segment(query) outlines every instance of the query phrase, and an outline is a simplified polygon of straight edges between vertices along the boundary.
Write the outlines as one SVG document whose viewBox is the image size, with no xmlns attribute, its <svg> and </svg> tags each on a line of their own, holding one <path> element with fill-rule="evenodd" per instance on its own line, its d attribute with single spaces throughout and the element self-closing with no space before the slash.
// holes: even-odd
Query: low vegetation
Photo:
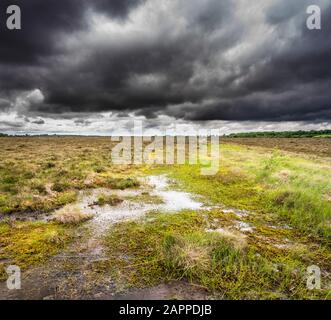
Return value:
<svg viewBox="0 0 331 320">
<path fill-rule="evenodd" d="M 153 211 L 140 220 L 121 222 L 111 227 L 101 239 L 108 259 L 97 260 L 88 266 L 99 274 L 109 277 L 121 288 L 152 286 L 171 280 L 184 280 L 207 290 L 212 298 L 242 299 L 330 299 L 330 291 L 327 287 L 331 270 L 331 167 L 330 162 L 331 150 L 330 139 L 225 138 L 221 144 L 220 171 L 214 176 L 202 176 L 198 165 L 147 166 L 111 165 L 110 156 L 112 144 L 110 138 L 74 137 L 1 137 L 2 152 L 0 158 L 0 273 L 3 280 L 5 267 L 10 264 L 18 264 L 24 270 L 46 262 L 50 257 L 62 251 L 72 240 L 80 225 L 90 217 L 75 205 L 80 190 L 104 188 L 109 189 L 137 189 L 141 186 L 136 176 L 165 173 L 177 183 L 171 187 L 193 193 L 211 209 L 169 213 Z M 155 204 L 161 204 L 164 200 L 146 191 L 119 197 L 104 191 L 92 205 L 102 206 L 106 205 L 115 206 L 126 200 Z M 306 268 L 311 265 L 317 265 L 322 269 L 323 285 L 322 290 L 306 290 Z M 47 222 L 20 222 L 13 220 L 21 215 L 26 219 L 31 214 L 45 213 L 55 210 L 55 220 Z M 250 226 L 252 231 L 241 231 L 237 223 Z M 231 208 L 245 212 L 245 216 L 238 216 Z"/>
<path fill-rule="evenodd" d="M 163 204 L 164 202 L 162 198 L 158 196 L 152 194 L 148 192 L 144 192 L 139 195 L 133 196 L 129 196 L 125 197 L 126 199 L 131 201 L 142 202 L 148 204 Z"/>
<path fill-rule="evenodd" d="M 84 213 L 81 209 L 73 205 L 68 205 L 55 212 L 54 216 L 54 220 L 62 224 L 78 224 L 86 221 L 92 218 L 92 216 L 93 215 Z"/>
<path fill-rule="evenodd" d="M 48 212 L 73 202 L 77 199 L 77 194 L 79 190 L 102 187 L 116 189 L 137 188 L 139 183 L 134 177 L 130 177 L 130 173 L 134 171 L 130 166 L 111 166 L 110 154 L 112 143 L 110 138 L 76 137 L 1 137 L 1 143 L 2 151 L 0 155 L 0 214 L 39 212 Z"/>
<path fill-rule="evenodd" d="M 164 281 L 179 280 L 184 279 L 208 290 L 215 298 L 238 299 L 266 299 L 325 298 L 328 294 L 328 290 L 314 291 L 309 291 L 306 287 L 305 279 L 306 265 L 313 262 L 319 254 L 328 254 L 318 249 L 313 255 L 308 248 L 295 247 L 289 250 L 283 250 L 267 245 L 260 247 L 253 237 L 247 236 L 247 240 L 238 242 L 238 238 L 217 232 L 211 232 L 207 229 L 212 221 L 224 219 L 224 214 L 220 211 L 197 212 L 189 211 L 171 215 L 158 212 L 151 213 L 145 222 L 128 222 L 119 224 L 111 230 L 105 240 L 110 260 L 99 265 L 102 270 L 110 271 L 119 283 L 129 287 L 152 286 Z"/>
<path fill-rule="evenodd" d="M 120 198 L 116 195 L 112 195 L 114 194 L 109 195 L 101 194 L 103 195 L 99 195 L 96 202 L 92 205 L 104 206 L 105 205 L 115 206 L 123 202 L 123 199 Z"/>
<path fill-rule="evenodd" d="M 175 166 L 157 169 L 163 172 L 167 172 L 182 183 L 186 190 L 205 196 L 211 203 L 222 204 L 233 207 L 264 213 L 273 213 L 273 219 L 282 220 L 303 232 L 308 236 L 316 237 L 325 244 L 331 243 L 331 230 L 330 226 L 331 216 L 331 204 L 327 197 L 331 189 L 331 168 L 327 159 L 309 159 L 291 155 L 281 151 L 266 149 L 252 149 L 244 146 L 232 145 L 223 145 L 221 159 L 221 168 L 218 174 L 213 176 L 202 176 L 198 166 Z"/>
<path fill-rule="evenodd" d="M 309 138 L 272 138 L 268 137 L 250 138 L 238 138 L 240 137 L 233 138 L 225 137 L 221 139 L 221 143 L 226 144 L 233 144 L 247 146 L 254 148 L 258 147 L 266 149 L 274 149 L 286 151 L 292 153 L 300 154 L 303 158 L 308 156 L 311 158 L 316 157 L 331 158 L 331 139 L 327 139 L 319 137 Z"/>
<path fill-rule="evenodd" d="M 7 276 L 5 270 L 5 266 L 10 265 L 18 265 L 23 270 L 36 265 L 44 263 L 52 256 L 63 250 L 73 237 L 73 231 L 69 228 L 54 222 L 16 222 L 9 220 L 7 220 L 0 223 L 0 279 L 4 280 Z"/>
</svg>

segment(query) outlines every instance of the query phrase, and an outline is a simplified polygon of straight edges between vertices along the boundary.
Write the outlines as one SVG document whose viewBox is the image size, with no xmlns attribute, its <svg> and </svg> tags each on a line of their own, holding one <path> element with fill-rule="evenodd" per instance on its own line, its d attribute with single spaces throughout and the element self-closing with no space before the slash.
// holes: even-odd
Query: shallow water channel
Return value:
<svg viewBox="0 0 331 320">
<path fill-rule="evenodd" d="M 203 208 L 203 204 L 194 198 L 192 194 L 180 191 L 175 191 L 170 189 L 171 182 L 165 174 L 158 176 L 150 176 L 140 179 L 142 187 L 136 190 L 120 190 L 98 189 L 87 191 L 83 191 L 80 195 L 76 205 L 85 213 L 93 215 L 92 224 L 102 229 L 106 227 L 110 224 L 142 217 L 149 211 L 154 210 L 165 212 L 176 212 L 185 209 L 197 210 Z M 115 206 L 106 205 L 104 206 L 92 205 L 102 193 L 106 195 L 113 194 L 124 200 L 123 202 Z M 146 194 L 150 197 L 156 197 L 161 200 L 157 203 L 150 203 L 139 200 L 139 196 Z"/>
</svg>

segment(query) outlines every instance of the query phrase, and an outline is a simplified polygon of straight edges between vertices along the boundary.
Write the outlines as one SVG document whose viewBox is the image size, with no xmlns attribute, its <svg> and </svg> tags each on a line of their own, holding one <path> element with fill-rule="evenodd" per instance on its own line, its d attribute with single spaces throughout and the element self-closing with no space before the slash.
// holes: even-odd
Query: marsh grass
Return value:
<svg viewBox="0 0 331 320">
<path fill-rule="evenodd" d="M 110 195 L 100 194 L 97 199 L 93 204 L 93 205 L 104 206 L 106 205 L 115 206 L 123 202 L 123 199 L 120 198 L 116 195 Z"/>
<path fill-rule="evenodd" d="M 24 269 L 42 263 L 65 247 L 82 218 L 81 214 L 71 210 L 65 212 L 76 199 L 79 190 L 98 188 L 123 189 L 140 187 L 136 175 L 165 173 L 177 181 L 176 187 L 202 196 L 206 204 L 220 204 L 235 208 L 246 209 L 253 213 L 245 219 L 254 226 L 255 232 L 243 238 L 230 229 L 235 216 L 216 210 L 204 212 L 185 211 L 175 214 L 156 212 L 149 213 L 146 220 L 120 223 L 107 232 L 104 242 L 109 260 L 97 262 L 94 267 L 99 268 L 102 274 L 108 274 L 124 287 L 151 286 L 170 280 L 184 279 L 205 288 L 216 297 L 234 299 L 251 299 L 268 298 L 289 299 L 327 298 L 327 290 L 307 291 L 304 278 L 307 265 L 317 264 L 326 272 L 330 272 L 331 206 L 331 172 L 330 159 L 308 154 L 299 155 L 282 151 L 243 145 L 221 144 L 221 168 L 215 176 L 201 176 L 199 165 L 167 166 L 112 166 L 110 156 L 112 143 L 110 138 L 44 137 L 39 138 L 0 138 L 3 151 L 0 155 L 0 213 L 2 217 L 14 213 L 45 212 L 62 208 L 65 224 L 56 222 L 0 222 L 0 260 L 20 265 Z M 146 194 L 131 200 L 152 203 L 162 201 Z M 284 237 L 296 245 L 283 249 L 274 245 L 283 245 Z M 287 224 L 292 228 L 280 229 L 270 228 L 270 224 L 278 225 Z M 212 232 L 207 231 L 216 219 L 220 225 Z M 105 203 L 114 201 L 104 198 L 101 202 Z M 217 228 L 223 228 L 223 232 L 216 232 Z M 5 263 L 1 262 L 0 267 L 4 268 Z"/>
<path fill-rule="evenodd" d="M 110 260 L 104 268 L 111 271 L 115 279 L 129 287 L 146 286 L 151 286 L 167 280 L 185 280 L 203 287 L 216 297 L 232 299 L 266 299 L 283 298 L 287 299 L 323 297 L 327 296 L 327 291 L 313 292 L 306 289 L 305 280 L 306 261 L 301 258 L 307 254 L 286 251 L 274 250 L 267 246 L 260 248 L 253 242 L 243 247 L 238 247 L 232 239 L 219 233 L 206 232 L 206 219 L 202 218 L 201 212 L 184 211 L 177 214 L 168 214 L 155 212 L 150 214 L 154 219 L 143 223 L 135 222 L 120 223 L 110 230 L 105 240 Z M 205 213 L 203 214 L 212 214 L 207 218 L 212 220 L 217 216 L 222 217 L 222 212 Z M 124 255 L 131 259 L 122 259 Z M 117 272 L 125 269 L 125 273 Z"/>
<path fill-rule="evenodd" d="M 45 212 L 57 209 L 76 200 L 78 191 L 83 189 L 103 187 L 117 189 L 135 188 L 139 186 L 139 182 L 134 178 L 135 168 L 131 166 L 112 166 L 110 156 L 112 143 L 110 138 L 74 137 L 23 137 L 21 138 L 0 138 L 0 142 L 3 151 L 0 155 L 0 214 L 36 212 Z"/>
<path fill-rule="evenodd" d="M 200 167 L 191 165 L 151 168 L 157 172 L 165 172 L 181 182 L 183 189 L 205 196 L 206 200 L 212 203 L 224 204 L 228 206 L 264 213 L 273 213 L 276 218 L 284 221 L 310 236 L 317 237 L 326 244 L 330 243 L 331 237 L 330 221 L 331 217 L 331 204 L 325 196 L 331 189 L 331 167 L 327 159 L 310 159 L 304 158 L 277 150 L 257 149 L 236 145 L 223 145 L 222 150 L 220 171 L 214 176 L 201 176 Z"/>
</svg>

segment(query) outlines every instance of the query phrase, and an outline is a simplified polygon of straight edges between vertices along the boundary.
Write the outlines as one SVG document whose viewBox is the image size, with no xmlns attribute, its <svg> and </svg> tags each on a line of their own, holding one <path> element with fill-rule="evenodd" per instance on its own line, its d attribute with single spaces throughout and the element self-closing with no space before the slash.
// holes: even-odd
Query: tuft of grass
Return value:
<svg viewBox="0 0 331 320">
<path fill-rule="evenodd" d="M 111 189 L 118 189 L 123 190 L 131 188 L 135 188 L 140 186 L 140 184 L 138 180 L 134 178 L 126 178 L 122 179 L 110 178 L 107 181 L 107 183 Z"/>
<path fill-rule="evenodd" d="M 52 187 L 52 190 L 56 192 L 63 192 L 69 189 L 70 189 L 70 185 L 69 181 L 65 181 L 61 182 L 62 181 L 58 181 L 54 183 Z"/>
<path fill-rule="evenodd" d="M 149 204 L 163 204 L 164 202 L 162 198 L 158 196 L 152 195 L 151 194 L 147 192 L 143 192 L 142 194 L 135 196 L 127 196 L 126 199 L 132 201 L 139 202 L 143 202 Z"/>
<path fill-rule="evenodd" d="M 180 269 L 179 276 L 181 278 L 187 278 L 192 281 L 196 279 L 197 274 L 202 271 L 206 271 L 211 268 L 210 249 L 207 243 L 200 243 L 198 246 L 195 240 L 201 235 L 196 233 L 189 236 L 190 237 L 175 236 L 171 234 L 166 235 L 163 242 L 163 246 L 164 262 L 166 269 L 176 274 Z"/>
<path fill-rule="evenodd" d="M 93 205 L 103 206 L 108 205 L 112 206 L 116 206 L 124 201 L 116 195 L 109 195 L 101 194 L 103 195 L 99 195 L 96 202 L 93 203 Z"/>
<path fill-rule="evenodd" d="M 62 224 L 78 224 L 86 221 L 92 218 L 92 215 L 82 212 L 81 209 L 73 205 L 68 205 L 57 211 L 54 215 L 54 220 Z"/>
</svg>

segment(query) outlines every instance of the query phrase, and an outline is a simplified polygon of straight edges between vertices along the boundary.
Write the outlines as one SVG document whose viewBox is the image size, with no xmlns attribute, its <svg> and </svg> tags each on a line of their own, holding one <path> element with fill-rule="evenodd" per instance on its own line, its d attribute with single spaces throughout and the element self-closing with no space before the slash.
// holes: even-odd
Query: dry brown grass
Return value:
<svg viewBox="0 0 331 320">
<path fill-rule="evenodd" d="M 326 200 L 327 201 L 331 203 L 331 191 L 329 192 L 328 193 L 324 195 L 324 197 Z"/>
<path fill-rule="evenodd" d="M 177 266 L 183 270 L 188 273 L 190 272 L 194 272 L 194 270 L 208 270 L 210 267 L 210 261 L 208 248 L 204 246 L 199 246 L 193 243 L 188 242 L 184 241 L 178 241 L 178 243 L 172 247 L 168 254 L 170 258 L 174 261 Z"/>
<path fill-rule="evenodd" d="M 256 146 L 268 148 L 276 148 L 282 150 L 293 152 L 304 153 L 308 154 L 321 156 L 326 157 L 331 157 L 331 139 L 327 138 L 222 138 L 220 142 L 227 143 L 236 144 L 250 146 Z"/>
<path fill-rule="evenodd" d="M 282 170 L 281 170 L 275 173 L 273 176 L 282 182 L 287 182 L 291 178 L 292 172 L 290 170 L 284 169 Z"/>
<path fill-rule="evenodd" d="M 247 245 L 247 236 L 238 231 L 234 230 L 230 230 L 227 228 L 218 228 L 220 229 L 211 230 L 207 230 L 207 232 L 214 232 L 220 234 L 222 238 L 223 238 L 229 242 L 233 245 L 235 249 L 239 250 L 244 249 Z"/>
<path fill-rule="evenodd" d="M 77 207 L 73 205 L 68 205 L 63 208 L 57 211 L 54 215 L 54 220 L 60 223 L 65 224 L 77 224 L 88 220 L 92 218 L 92 215 L 84 213 Z"/>
</svg>

